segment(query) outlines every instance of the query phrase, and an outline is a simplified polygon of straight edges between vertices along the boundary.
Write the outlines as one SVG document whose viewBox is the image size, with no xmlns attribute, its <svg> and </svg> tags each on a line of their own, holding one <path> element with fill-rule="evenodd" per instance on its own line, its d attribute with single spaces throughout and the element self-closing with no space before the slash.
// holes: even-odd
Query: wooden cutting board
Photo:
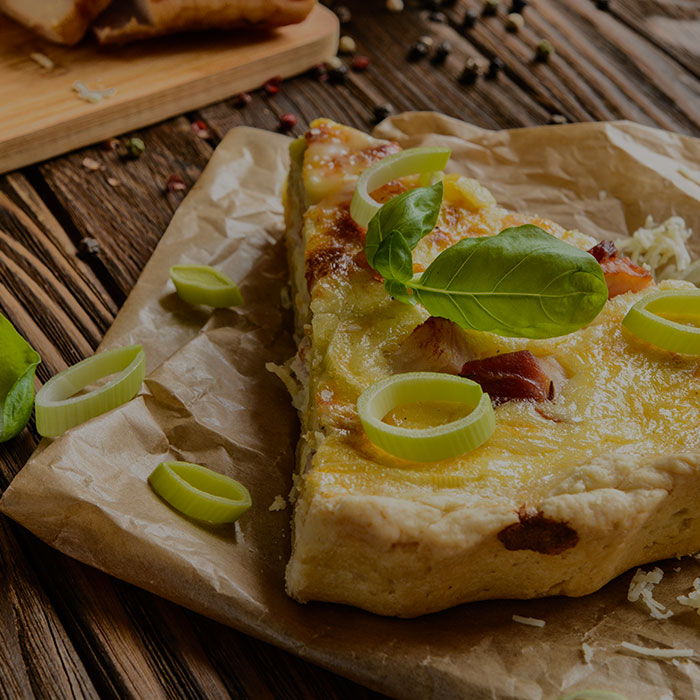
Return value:
<svg viewBox="0 0 700 700">
<path fill-rule="evenodd" d="M 272 31 L 244 30 L 233 32 L 214 31 L 149 40 L 122 47 L 102 48 L 89 38 L 76 47 L 60 47 L 37 37 L 7 18 L 0 16 L 0 174 L 203 106 L 258 87 L 274 75 L 286 77 L 302 72 L 336 53 L 339 32 L 337 16 L 319 4 L 304 22 Z M 91 89 L 115 88 L 116 92 L 95 105 L 82 100 L 71 86 L 78 80 Z M 33 52 L 43 53 L 55 63 L 53 68 L 45 69 L 30 57 Z"/>
</svg>

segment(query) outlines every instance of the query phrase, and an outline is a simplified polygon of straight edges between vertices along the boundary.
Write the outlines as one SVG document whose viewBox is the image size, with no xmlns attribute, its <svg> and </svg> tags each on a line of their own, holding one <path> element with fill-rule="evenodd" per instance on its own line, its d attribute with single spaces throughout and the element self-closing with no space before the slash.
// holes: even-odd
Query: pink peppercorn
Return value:
<svg viewBox="0 0 700 700">
<path fill-rule="evenodd" d="M 280 131 L 288 131 L 295 127 L 297 123 L 297 118 L 294 114 L 288 113 L 280 115 L 278 127 Z"/>
<path fill-rule="evenodd" d="M 360 55 L 355 55 L 351 62 L 351 66 L 353 70 L 358 71 L 362 71 L 366 70 L 370 63 L 370 59 L 366 56 Z"/>
</svg>

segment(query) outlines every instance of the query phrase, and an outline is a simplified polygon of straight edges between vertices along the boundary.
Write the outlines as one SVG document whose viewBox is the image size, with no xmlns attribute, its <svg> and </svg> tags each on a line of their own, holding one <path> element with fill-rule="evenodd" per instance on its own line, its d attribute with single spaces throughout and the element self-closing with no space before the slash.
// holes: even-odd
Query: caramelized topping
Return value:
<svg viewBox="0 0 700 700">
<path fill-rule="evenodd" d="M 630 291 L 639 291 L 654 284 L 653 276 L 650 271 L 633 263 L 628 257 L 621 257 L 612 241 L 606 240 L 597 244 L 588 251 L 600 264 L 603 270 L 608 289 L 608 299 Z"/>
<path fill-rule="evenodd" d="M 554 358 L 536 358 L 528 349 L 494 356 L 480 360 L 475 360 L 465 363 L 459 374 L 480 384 L 484 392 L 488 393 L 495 406 L 511 400 L 527 400 L 539 402 L 553 399 L 565 378 L 564 371 Z"/>
</svg>

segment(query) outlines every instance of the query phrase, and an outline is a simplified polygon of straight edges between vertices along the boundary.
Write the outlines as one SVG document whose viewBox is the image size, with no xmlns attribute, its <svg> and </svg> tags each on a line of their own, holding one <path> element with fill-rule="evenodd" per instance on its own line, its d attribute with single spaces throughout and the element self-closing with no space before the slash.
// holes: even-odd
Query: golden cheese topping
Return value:
<svg viewBox="0 0 700 700">
<path fill-rule="evenodd" d="M 357 172 L 397 147 L 321 119 L 309 130 L 303 172 L 308 199 L 317 203 L 306 212 L 303 229 L 310 306 L 309 401 L 304 422 L 305 436 L 314 453 L 304 487 L 328 496 L 349 490 L 355 493 L 423 498 L 434 488 L 485 487 L 498 491 L 518 491 L 535 499 L 540 488 L 601 456 L 611 454 L 634 455 L 647 459 L 700 449 L 700 366 L 697 360 L 657 350 L 631 337 L 620 325 L 625 312 L 647 292 L 623 294 L 609 301 L 597 319 L 589 326 L 565 337 L 540 340 L 504 338 L 485 333 L 463 331 L 474 360 L 528 348 L 536 357 L 554 356 L 569 378 L 555 400 L 538 403 L 512 401 L 496 407 L 497 430 L 485 445 L 459 458 L 431 464 L 413 463 L 394 458 L 373 445 L 363 432 L 354 404 L 366 386 L 394 372 L 391 359 L 415 328 L 429 317 L 423 308 L 391 300 L 364 256 L 364 231 L 349 217 L 348 208 Z M 589 249 L 594 239 L 537 217 L 510 213 L 498 206 L 485 188 L 469 178 L 446 176 L 444 202 L 436 229 L 418 245 L 413 258 L 417 272 L 426 267 L 438 253 L 464 237 L 494 235 L 507 227 L 531 222 L 577 247 Z M 374 194 L 380 201 L 416 184 L 409 177 Z M 663 282 L 661 288 L 693 286 L 682 282 Z M 417 424 L 421 412 L 414 410 L 404 419 Z"/>
</svg>

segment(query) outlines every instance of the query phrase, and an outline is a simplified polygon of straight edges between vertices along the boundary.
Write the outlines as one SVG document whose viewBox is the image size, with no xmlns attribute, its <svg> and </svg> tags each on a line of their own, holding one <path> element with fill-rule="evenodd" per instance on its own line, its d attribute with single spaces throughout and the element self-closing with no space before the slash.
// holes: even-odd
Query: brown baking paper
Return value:
<svg viewBox="0 0 700 700">
<path fill-rule="evenodd" d="M 700 617 L 675 601 L 700 573 L 700 562 L 690 558 L 662 563 L 666 575 L 654 595 L 677 613 L 668 621 L 652 620 L 642 606 L 625 601 L 631 571 L 596 593 L 579 599 L 554 598 L 469 604 L 413 620 L 388 619 L 334 604 L 298 604 L 285 596 L 283 576 L 290 543 L 289 510 L 269 511 L 275 497 L 289 492 L 298 424 L 279 379 L 265 370 L 265 362 L 282 362 L 293 353 L 290 316 L 279 297 L 286 280 L 280 197 L 287 164 L 286 137 L 242 127 L 231 132 L 220 145 L 199 182 L 184 201 L 102 346 L 141 342 L 146 348 L 150 372 L 142 395 L 122 407 L 73 430 L 35 454 L 2 497 L 2 510 L 48 543 L 73 557 L 397 698 L 552 699 L 567 691 L 583 688 L 614 689 L 635 700 L 688 699 L 700 696 L 700 670 L 694 660 L 676 662 L 640 658 L 620 650 L 622 640 L 650 647 L 694 648 L 699 654 Z M 409 146 L 436 144 L 452 147 L 451 168 L 482 180 L 507 207 L 537 213 L 600 238 L 623 236 L 642 224 L 647 212 L 659 220 L 678 213 L 700 234 L 700 141 L 625 122 L 542 127 L 491 132 L 431 113 L 401 115 L 379 126 L 377 132 Z M 210 529 L 178 516 L 149 489 L 146 476 L 164 458 L 198 462 L 242 480 L 252 492 L 254 507 L 234 526 Z M 214 264 L 238 281 L 247 303 L 238 308 L 210 313 L 181 304 L 166 276 L 169 264 L 191 262 Z M 511 621 L 513 613 L 547 621 L 544 628 L 527 627 Z M 583 660 L 581 642 L 589 643 L 594 655 L 589 664 Z M 695 253 L 700 253 L 700 236 L 695 236 Z"/>
</svg>

